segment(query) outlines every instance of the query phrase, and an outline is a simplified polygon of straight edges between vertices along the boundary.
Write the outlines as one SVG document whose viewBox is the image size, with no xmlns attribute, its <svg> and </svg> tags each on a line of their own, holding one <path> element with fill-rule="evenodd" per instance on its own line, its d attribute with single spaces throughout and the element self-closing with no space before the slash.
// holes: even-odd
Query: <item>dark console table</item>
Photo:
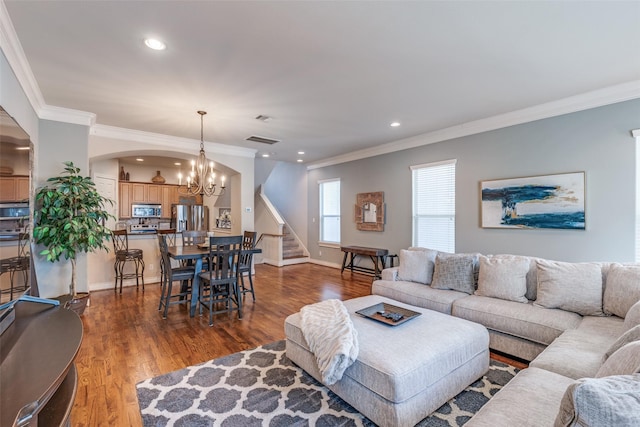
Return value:
<svg viewBox="0 0 640 427">
<path fill-rule="evenodd" d="M 0 380 L 2 391 L 0 398 L 0 426 L 54 426 L 69 425 L 70 414 L 77 390 L 77 374 L 74 363 L 82 341 L 82 323 L 77 314 L 70 310 L 45 304 L 23 301 L 18 301 L 15 306 L 15 321 L 0 337 Z"/>
<path fill-rule="evenodd" d="M 341 246 L 341 250 L 344 254 L 341 271 L 341 274 L 345 268 L 351 269 L 351 272 L 355 271 L 373 274 L 375 279 L 381 277 L 381 272 L 386 266 L 386 258 L 388 254 L 388 250 L 386 249 L 357 246 Z M 353 264 L 357 256 L 369 257 L 373 263 L 373 268 Z"/>
</svg>

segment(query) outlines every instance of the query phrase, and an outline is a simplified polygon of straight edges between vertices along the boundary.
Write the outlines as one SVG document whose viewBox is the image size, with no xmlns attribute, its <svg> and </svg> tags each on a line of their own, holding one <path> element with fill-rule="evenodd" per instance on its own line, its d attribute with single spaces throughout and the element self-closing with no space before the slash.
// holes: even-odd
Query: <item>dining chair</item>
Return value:
<svg viewBox="0 0 640 427">
<path fill-rule="evenodd" d="M 177 235 L 175 229 L 158 229 L 155 234 L 165 236 L 167 244 L 167 246 L 176 246 L 176 239 Z M 164 267 L 164 263 L 161 256 L 160 264 L 161 274 L 161 283 L 163 283 L 165 274 Z M 178 267 L 177 263 L 174 259 L 168 266 Z"/>
<path fill-rule="evenodd" d="M 242 236 L 225 236 L 217 237 L 209 237 L 210 245 L 209 249 L 208 264 L 211 268 L 199 274 L 200 283 L 199 302 L 201 315 L 203 306 L 209 310 L 209 326 L 213 326 L 213 315 L 226 312 L 238 311 L 238 318 L 242 319 L 242 304 L 237 279 L 237 268 L 242 246 Z"/>
<path fill-rule="evenodd" d="M 192 230 L 186 231 L 182 231 L 182 246 L 189 246 L 201 244 L 205 243 L 208 236 L 207 231 L 197 230 Z"/>
<path fill-rule="evenodd" d="M 143 253 L 142 249 L 130 249 L 128 243 L 128 233 L 126 229 L 124 230 L 111 230 L 113 244 L 115 257 L 114 267 L 115 273 L 115 281 L 114 292 L 118 287 L 118 279 L 120 283 L 120 293 L 122 293 L 123 279 L 136 279 L 136 287 L 138 288 L 140 279 L 142 282 L 142 288 L 144 292 L 144 272 L 145 264 L 143 258 Z M 133 262 L 135 267 L 135 271 L 131 273 L 124 273 L 124 267 L 127 262 Z"/>
<path fill-rule="evenodd" d="M 195 267 L 189 266 L 172 267 L 168 251 L 170 234 L 166 233 L 159 233 L 157 237 L 159 245 L 161 257 L 161 267 L 164 272 L 161 283 L 161 292 L 158 310 L 162 310 L 164 306 L 163 319 L 167 318 L 168 309 L 170 305 L 189 303 L 189 296 L 191 293 L 191 287 L 189 282 L 193 280 L 195 273 Z M 181 284 L 179 292 L 173 294 L 173 283 L 180 280 Z"/>
<path fill-rule="evenodd" d="M 28 282 L 30 266 L 29 233 L 23 233 L 18 234 L 18 239 L 17 256 L 7 258 L 0 260 L 0 276 L 5 273 L 9 273 L 10 288 L 7 290 L 3 290 L 2 293 L 10 293 L 10 300 L 14 300 L 14 292 L 25 291 L 28 286 Z M 17 272 L 22 272 L 23 280 L 21 286 L 14 282 L 15 276 Z"/>
<path fill-rule="evenodd" d="M 243 297 L 247 293 L 251 292 L 254 303 L 255 301 L 255 295 L 252 277 L 252 265 L 253 253 L 241 253 L 237 272 L 240 279 L 240 291 Z M 257 233 L 253 231 L 244 231 L 243 235 L 242 248 L 243 250 L 254 249 L 256 240 Z M 250 286 L 249 288 L 245 288 L 244 275 L 247 272 Z"/>
</svg>

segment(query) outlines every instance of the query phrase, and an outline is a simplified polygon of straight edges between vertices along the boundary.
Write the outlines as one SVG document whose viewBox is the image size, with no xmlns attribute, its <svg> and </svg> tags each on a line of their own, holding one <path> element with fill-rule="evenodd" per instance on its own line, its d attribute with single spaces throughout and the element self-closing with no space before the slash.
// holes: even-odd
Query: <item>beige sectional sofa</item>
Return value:
<svg viewBox="0 0 640 427">
<path fill-rule="evenodd" d="M 580 418 L 581 425 L 640 425 L 640 265 L 625 265 L 614 263 L 568 263 L 515 255 L 447 254 L 424 248 L 410 248 L 400 252 L 400 266 L 383 270 L 381 279 L 373 282 L 372 293 L 416 306 L 434 310 L 482 324 L 489 330 L 490 348 L 531 362 L 530 367 L 522 371 L 470 420 L 468 426 L 537 426 L 570 425 Z M 598 392 L 607 397 L 598 399 Z"/>
</svg>

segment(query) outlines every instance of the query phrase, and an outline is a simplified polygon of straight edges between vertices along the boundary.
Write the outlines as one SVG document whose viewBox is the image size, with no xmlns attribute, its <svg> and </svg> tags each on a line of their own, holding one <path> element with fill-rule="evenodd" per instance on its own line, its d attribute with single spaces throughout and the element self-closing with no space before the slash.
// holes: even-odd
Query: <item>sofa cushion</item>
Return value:
<svg viewBox="0 0 640 427">
<path fill-rule="evenodd" d="M 537 265 L 538 284 L 536 305 L 547 308 L 557 308 L 577 313 L 585 316 L 590 315 L 603 315 L 602 308 L 602 275 L 601 266 L 596 263 L 572 263 L 544 260 L 538 260 Z"/>
<path fill-rule="evenodd" d="M 624 326 L 626 330 L 630 329 L 635 326 L 640 324 L 640 301 L 638 301 L 629 309 L 624 319 Z"/>
<path fill-rule="evenodd" d="M 578 380 L 568 387 L 562 399 L 559 411 L 555 421 L 555 427 L 590 427 L 613 426 L 635 426 L 640 425 L 640 401 L 638 397 L 640 393 L 640 375 L 621 375 L 602 378 L 586 378 Z"/>
<path fill-rule="evenodd" d="M 430 284 L 432 280 L 434 266 L 435 256 L 431 257 L 426 251 L 412 251 L 402 249 L 399 257 L 400 263 L 398 273 L 398 280 L 409 281 L 424 284 Z"/>
<path fill-rule="evenodd" d="M 640 341 L 634 341 L 623 346 L 616 351 L 602 364 L 596 375 L 597 378 L 613 375 L 628 375 L 638 373 L 640 372 Z"/>
<path fill-rule="evenodd" d="M 494 396 L 466 423 L 464 427 L 529 427 L 552 426 L 560 406 L 560 402 L 565 391 L 574 380 L 558 374 L 533 367 L 521 371 Z"/>
<path fill-rule="evenodd" d="M 475 273 L 477 266 L 478 255 L 474 254 L 451 254 L 439 252 L 436 258 L 433 279 L 431 286 L 435 289 L 449 289 L 472 294 L 475 289 Z"/>
<path fill-rule="evenodd" d="M 581 316 L 572 312 L 553 309 L 546 309 L 529 303 L 525 304 L 481 296 L 473 295 L 453 301 L 452 315 L 479 323 L 490 329 L 500 332 L 546 345 L 551 344 L 564 330 L 577 328 L 581 320 Z"/>
<path fill-rule="evenodd" d="M 452 301 L 469 296 L 465 293 L 451 290 L 434 289 L 429 286 L 413 282 L 400 281 L 377 280 L 373 282 L 371 293 L 375 295 L 381 295 L 407 304 L 432 310 L 447 314 L 451 314 Z"/>
<path fill-rule="evenodd" d="M 640 265 L 629 265 L 613 264 L 609 269 L 606 278 L 606 284 L 604 292 L 604 310 L 606 314 L 613 314 L 623 318 L 634 303 L 640 300 Z"/>
<path fill-rule="evenodd" d="M 640 340 L 640 324 L 624 332 L 607 350 L 604 355 L 603 362 L 620 348 L 628 343 Z"/>
<path fill-rule="evenodd" d="M 569 329 L 564 332 L 538 355 L 529 365 L 550 371 L 575 379 L 595 376 L 602 364 L 605 351 L 615 342 L 622 332 L 623 320 L 617 317 L 600 317 L 588 316 L 583 319 L 577 329 Z"/>
<path fill-rule="evenodd" d="M 480 256 L 479 261 L 479 269 L 478 288 L 475 292 L 476 295 L 491 297 L 524 303 L 529 302 L 525 296 L 527 290 L 526 277 L 529 271 L 530 262 L 527 258 L 505 255 L 497 255 L 492 257 Z"/>
</svg>

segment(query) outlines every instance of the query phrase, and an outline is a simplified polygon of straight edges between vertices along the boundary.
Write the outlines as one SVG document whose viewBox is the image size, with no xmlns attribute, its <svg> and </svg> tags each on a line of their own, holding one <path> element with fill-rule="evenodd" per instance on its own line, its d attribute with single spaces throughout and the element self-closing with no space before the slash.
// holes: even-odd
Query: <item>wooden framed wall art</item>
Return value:
<svg viewBox="0 0 640 427">
<path fill-rule="evenodd" d="M 384 201 L 384 192 L 370 192 L 368 193 L 358 193 L 357 195 L 355 209 L 355 221 L 358 230 L 365 231 L 384 231 L 385 208 Z"/>
</svg>

